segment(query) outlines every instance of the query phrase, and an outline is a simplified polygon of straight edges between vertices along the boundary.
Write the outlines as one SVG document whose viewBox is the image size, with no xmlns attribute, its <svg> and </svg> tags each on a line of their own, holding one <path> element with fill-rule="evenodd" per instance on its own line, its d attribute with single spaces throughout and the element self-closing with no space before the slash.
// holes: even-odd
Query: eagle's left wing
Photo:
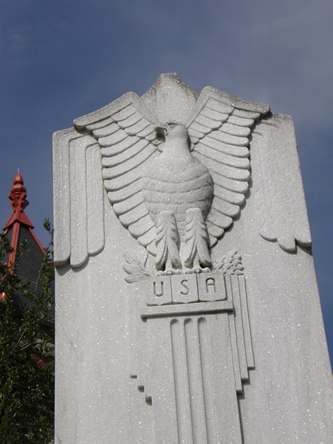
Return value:
<svg viewBox="0 0 333 444">
<path fill-rule="evenodd" d="M 198 100 L 194 114 L 187 123 L 189 134 L 194 145 L 192 154 L 199 159 L 209 170 L 214 182 L 214 197 L 211 209 L 206 221 L 211 246 L 215 245 L 217 239 L 223 235 L 225 230 L 230 227 L 239 213 L 249 187 L 250 173 L 249 145 L 252 130 L 256 122 L 269 112 L 269 106 L 251 103 L 229 95 L 210 87 L 205 87 Z"/>
</svg>

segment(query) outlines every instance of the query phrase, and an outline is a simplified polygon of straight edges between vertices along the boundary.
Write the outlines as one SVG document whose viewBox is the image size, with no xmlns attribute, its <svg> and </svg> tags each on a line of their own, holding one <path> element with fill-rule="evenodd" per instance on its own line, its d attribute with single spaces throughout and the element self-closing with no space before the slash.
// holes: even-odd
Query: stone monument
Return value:
<svg viewBox="0 0 333 444">
<path fill-rule="evenodd" d="M 127 93 L 103 108 L 75 120 L 72 128 L 54 134 L 54 171 L 56 294 L 56 444 L 181 443 L 315 444 L 332 442 L 332 379 L 311 252 L 311 242 L 292 119 L 286 115 L 272 113 L 268 106 L 243 100 L 211 87 L 195 92 L 174 74 L 162 74 L 154 85 L 141 97 L 134 93 Z"/>
</svg>

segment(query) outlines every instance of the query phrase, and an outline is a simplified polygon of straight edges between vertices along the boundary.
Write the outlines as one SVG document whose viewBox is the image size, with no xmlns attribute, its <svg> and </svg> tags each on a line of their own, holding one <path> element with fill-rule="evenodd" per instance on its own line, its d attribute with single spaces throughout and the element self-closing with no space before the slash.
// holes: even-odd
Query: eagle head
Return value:
<svg viewBox="0 0 333 444">
<path fill-rule="evenodd" d="M 190 140 L 188 132 L 186 125 L 181 122 L 177 121 L 170 121 L 166 123 L 158 125 L 155 129 L 156 132 L 158 137 L 168 141 L 174 139 L 181 139 L 189 142 Z"/>
</svg>

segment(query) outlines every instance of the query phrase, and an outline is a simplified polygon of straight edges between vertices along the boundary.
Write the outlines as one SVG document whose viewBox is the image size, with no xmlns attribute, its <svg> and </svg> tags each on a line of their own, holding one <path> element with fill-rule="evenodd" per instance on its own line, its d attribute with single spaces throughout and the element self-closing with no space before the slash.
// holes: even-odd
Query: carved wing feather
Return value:
<svg viewBox="0 0 333 444">
<path fill-rule="evenodd" d="M 109 157 L 105 156 L 103 158 L 103 166 L 115 166 L 124 163 L 129 160 L 136 155 L 140 153 L 146 148 L 149 143 L 148 141 L 143 139 L 139 139 L 139 141 L 125 150 L 118 154 Z"/>
<path fill-rule="evenodd" d="M 63 265 L 69 260 L 72 267 L 78 267 L 84 264 L 88 256 L 98 254 L 104 247 L 104 219 L 103 192 L 100 149 L 94 138 L 88 135 L 81 135 L 74 128 L 54 133 L 53 141 L 54 189 L 54 224 L 55 228 L 54 241 L 55 246 L 54 255 L 54 261 L 57 266 Z"/>
<path fill-rule="evenodd" d="M 147 160 L 156 150 L 154 146 L 147 146 L 146 144 L 147 148 L 132 156 L 131 156 L 123 162 L 119 163 L 116 157 L 116 161 L 111 157 L 104 157 L 104 155 L 102 159 L 103 169 L 103 177 L 106 179 L 110 179 L 118 177 L 131 171 L 136 170 L 141 166 L 141 164 Z M 135 171 L 132 173 L 134 174 L 137 172 Z"/>
<path fill-rule="evenodd" d="M 244 194 L 236 192 L 237 191 L 231 191 L 218 185 L 215 182 L 214 189 L 214 193 L 218 198 L 223 199 L 230 203 L 238 205 L 242 205 L 244 203 L 245 199 L 245 198 Z"/>
<path fill-rule="evenodd" d="M 249 151 L 247 146 L 237 146 L 224 143 L 220 141 L 218 147 L 219 147 L 218 152 L 224 153 L 226 154 L 230 154 L 235 157 L 249 157 Z M 211 149 L 215 149 L 216 151 L 216 140 L 212 138 L 208 135 L 205 139 L 200 140 L 200 145 L 206 146 Z"/>
<path fill-rule="evenodd" d="M 257 118 L 250 118 L 240 117 L 234 114 L 229 117 L 229 123 L 232 124 L 236 125 L 240 127 L 252 127 L 256 119 Z"/>
<path fill-rule="evenodd" d="M 244 202 L 249 187 L 250 171 L 249 146 L 252 130 L 257 120 L 270 110 L 267 106 L 246 102 L 209 87 L 202 91 L 197 103 L 194 115 L 187 124 L 190 136 L 193 142 L 193 155 L 199 159 L 210 171 L 214 184 L 214 197 L 211 210 L 207 217 L 207 227 L 210 238 L 210 242 L 212 246 L 216 243 L 217 239 L 223 235 L 225 230 L 231 226 L 235 218 L 239 215 L 241 206 Z"/>
<path fill-rule="evenodd" d="M 102 127 L 94 125 L 88 125 L 87 128 L 88 131 L 94 131 L 95 138 L 96 137 L 104 137 L 109 136 L 109 135 L 114 133 L 119 130 L 119 128 L 111 119 L 107 119 L 103 122 L 106 124 Z"/>
<path fill-rule="evenodd" d="M 303 190 L 293 122 L 290 116 L 275 113 L 270 119 L 261 123 L 258 127 L 258 131 L 254 136 L 254 143 L 252 157 L 253 166 L 258 170 L 261 178 L 261 185 L 262 203 L 260 209 L 262 213 L 260 218 L 262 225 L 260 231 L 261 236 L 267 240 L 278 243 L 281 248 L 287 252 L 296 253 L 298 244 L 306 248 L 311 248 L 312 242 Z"/>
<path fill-rule="evenodd" d="M 216 174 L 222 175 L 227 178 L 232 179 L 244 181 L 248 181 L 250 174 L 249 169 L 241 168 L 237 166 L 231 166 L 224 163 L 216 159 L 212 159 L 206 155 L 201 154 L 198 150 L 194 154 L 198 159 L 208 167 L 210 171 Z"/>
<path fill-rule="evenodd" d="M 158 142 L 155 130 L 156 124 L 150 121 L 144 113 L 140 111 L 139 97 L 133 93 L 128 93 L 119 99 L 98 112 L 76 120 L 75 125 L 81 130 L 89 131 L 101 147 L 104 185 L 109 200 L 119 220 L 139 242 L 152 253 L 155 237 L 155 226 L 150 217 L 143 198 L 141 180 L 148 162 L 156 153 Z"/>
<path fill-rule="evenodd" d="M 117 214 L 121 222 L 126 228 L 130 225 L 136 222 L 147 215 L 147 211 L 146 206 L 144 202 L 140 202 L 140 204 L 132 208 L 128 211 L 122 214 L 121 213 Z"/>
<path fill-rule="evenodd" d="M 133 183 L 131 183 L 124 187 L 114 191 L 109 191 L 108 194 L 109 199 L 115 203 L 120 202 L 129 198 L 141 190 L 141 183 L 140 179 L 136 179 Z"/>
<path fill-rule="evenodd" d="M 222 176 L 218 173 L 211 171 L 211 174 L 214 182 L 214 186 L 218 185 L 230 191 L 235 191 L 240 193 L 245 194 L 248 189 L 248 185 L 247 182 L 243 182 L 238 180 L 230 179 L 224 176 Z"/>
<path fill-rule="evenodd" d="M 209 149 L 203 144 L 198 144 L 197 149 L 196 147 L 196 152 L 201 154 L 205 156 L 214 162 L 222 163 L 222 164 L 236 168 L 244 169 L 248 170 L 250 165 L 249 159 L 245 157 L 237 157 L 234 155 L 224 153 L 213 148 Z"/>
</svg>

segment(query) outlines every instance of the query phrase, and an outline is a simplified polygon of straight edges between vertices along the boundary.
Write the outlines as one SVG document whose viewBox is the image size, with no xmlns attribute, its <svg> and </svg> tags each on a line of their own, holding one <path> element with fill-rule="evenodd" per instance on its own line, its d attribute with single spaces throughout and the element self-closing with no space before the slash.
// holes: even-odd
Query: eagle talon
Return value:
<svg viewBox="0 0 333 444">
<path fill-rule="evenodd" d="M 197 274 L 202 272 L 203 271 L 202 268 L 198 267 L 193 267 L 191 268 L 185 268 L 184 270 L 185 274 L 191 274 L 195 273 Z"/>
<path fill-rule="evenodd" d="M 160 276 L 168 276 L 176 274 L 181 274 L 183 270 L 177 269 L 167 268 L 169 269 L 157 271 L 157 275 Z"/>
</svg>

